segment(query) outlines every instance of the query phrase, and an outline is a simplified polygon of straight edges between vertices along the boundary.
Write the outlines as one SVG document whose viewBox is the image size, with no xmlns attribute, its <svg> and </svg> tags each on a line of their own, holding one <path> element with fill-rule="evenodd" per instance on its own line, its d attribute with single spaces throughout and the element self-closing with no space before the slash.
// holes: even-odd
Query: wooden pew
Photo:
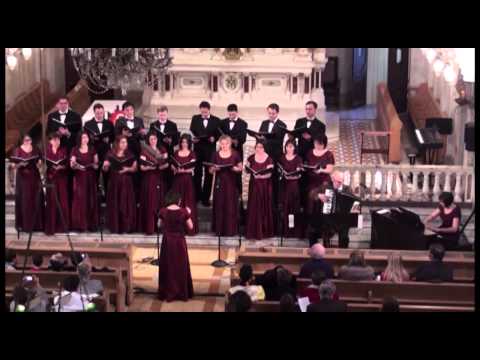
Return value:
<svg viewBox="0 0 480 360">
<path fill-rule="evenodd" d="M 120 270 L 126 290 L 126 303 L 130 305 L 133 301 L 133 275 L 132 246 L 129 244 L 120 244 L 93 242 L 75 242 L 74 247 L 75 251 L 88 254 L 94 267 L 99 268 L 107 267 L 111 269 Z M 52 255 L 59 252 L 68 257 L 71 252 L 68 242 L 60 240 L 51 241 L 39 240 L 32 240 L 30 256 L 27 263 L 27 267 L 32 265 L 32 256 L 38 254 L 43 256 L 45 264 Z M 16 253 L 19 266 L 23 266 L 24 257 L 26 254 L 27 241 L 21 240 L 11 240 L 6 242 L 6 248 L 10 249 Z"/>
<path fill-rule="evenodd" d="M 125 288 L 119 269 L 114 272 L 104 273 L 92 273 L 90 278 L 102 281 L 106 303 L 107 312 L 112 311 L 112 303 L 111 298 L 114 298 L 115 307 L 118 312 L 125 312 Z M 33 275 L 38 277 L 40 285 L 48 292 L 57 292 L 59 288 L 58 284 L 62 282 L 67 276 L 76 275 L 76 272 L 66 272 L 44 271 L 35 272 L 25 271 L 25 275 Z M 22 271 L 5 271 L 5 288 L 7 292 L 12 292 L 15 287 L 22 281 Z"/>
<path fill-rule="evenodd" d="M 439 104 L 434 98 L 430 91 L 429 87 L 427 83 L 424 83 L 415 88 L 410 88 L 407 99 L 408 103 L 408 111 L 414 125 L 417 129 L 422 129 L 426 127 L 426 120 L 429 118 L 441 118 L 446 116 L 441 112 Z M 443 148 L 434 152 L 434 164 L 443 164 L 445 159 L 447 143 L 447 135 L 440 135 L 443 141 Z"/>
<path fill-rule="evenodd" d="M 402 159 L 402 152 L 401 133 L 403 126 L 403 124 L 399 117 L 392 100 L 386 84 L 381 82 L 377 87 L 377 117 L 375 120 L 375 131 L 383 131 L 390 132 L 389 143 L 389 150 L 388 161 L 391 163 L 400 163 Z M 386 148 L 386 144 L 382 144 L 382 148 Z M 383 139 L 380 137 L 379 141 Z"/>
<path fill-rule="evenodd" d="M 444 306 L 422 305 L 406 305 L 400 304 L 400 312 L 471 312 L 475 311 L 474 306 Z M 347 312 L 380 312 L 382 305 L 380 304 L 355 303 L 347 303 Z M 252 308 L 254 312 L 280 312 L 280 303 L 273 301 L 260 301 L 253 304 Z"/>
<path fill-rule="evenodd" d="M 282 265 L 286 268 L 295 273 L 299 272 L 302 265 L 309 260 L 308 249 L 300 248 L 286 248 L 266 247 L 261 249 L 242 246 L 236 257 L 237 270 L 244 264 L 250 264 L 255 271 L 263 272 L 278 265 Z M 411 274 L 421 265 L 430 261 L 428 251 L 379 250 L 370 250 L 364 250 L 365 259 L 368 265 L 372 266 L 376 272 L 382 272 L 386 267 L 388 263 L 388 256 L 393 253 L 402 255 L 403 263 L 407 271 Z M 455 282 L 473 282 L 475 277 L 475 262 L 474 253 L 470 252 L 447 252 L 444 258 L 444 262 L 453 268 L 454 278 Z M 333 267 L 336 275 L 342 266 L 347 264 L 351 253 L 354 249 L 341 249 L 327 248 L 325 258 Z"/>
</svg>

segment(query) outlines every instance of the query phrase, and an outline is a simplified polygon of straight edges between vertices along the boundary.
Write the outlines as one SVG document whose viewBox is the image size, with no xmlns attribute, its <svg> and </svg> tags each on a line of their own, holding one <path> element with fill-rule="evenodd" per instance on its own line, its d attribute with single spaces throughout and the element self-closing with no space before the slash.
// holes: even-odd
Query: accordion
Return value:
<svg viewBox="0 0 480 360">
<path fill-rule="evenodd" d="M 323 205 L 322 213 L 325 215 L 338 214 L 349 214 L 354 212 L 355 208 L 360 206 L 360 199 L 348 193 L 340 191 L 335 191 L 332 189 L 325 189 L 325 196 L 327 197 L 327 201 Z"/>
</svg>

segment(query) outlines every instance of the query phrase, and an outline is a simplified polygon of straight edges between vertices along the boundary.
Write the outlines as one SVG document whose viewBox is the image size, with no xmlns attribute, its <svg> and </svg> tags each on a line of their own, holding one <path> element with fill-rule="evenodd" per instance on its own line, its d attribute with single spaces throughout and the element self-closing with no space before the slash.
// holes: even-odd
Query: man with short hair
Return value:
<svg viewBox="0 0 480 360">
<path fill-rule="evenodd" d="M 333 267 L 324 259 L 326 251 L 324 246 L 318 242 L 312 246 L 309 250 L 309 254 L 311 259 L 306 262 L 301 268 L 299 275 L 300 278 L 310 278 L 313 272 L 317 270 L 322 270 L 325 274 L 326 278 L 333 278 L 334 274 Z"/>
<path fill-rule="evenodd" d="M 190 130 L 193 135 L 194 150 L 197 162 L 194 173 L 194 182 L 197 199 L 206 207 L 210 207 L 210 198 L 212 187 L 213 176 L 203 164 L 205 162 L 210 162 L 216 150 L 216 143 L 219 137 L 219 127 L 221 122 L 219 118 L 211 114 L 211 105 L 206 101 L 202 101 L 199 106 L 200 114 L 193 116 L 190 125 Z M 202 177 L 204 179 L 202 187 Z"/>
<path fill-rule="evenodd" d="M 80 282 L 80 278 L 76 275 L 72 275 L 66 277 L 63 282 L 63 289 L 60 295 L 55 296 L 54 301 L 54 312 L 78 312 L 85 311 L 88 303 L 88 300 L 82 297 L 78 290 Z"/>
<path fill-rule="evenodd" d="M 77 134 L 82 129 L 82 120 L 79 114 L 69 108 L 69 101 L 67 97 L 64 96 L 59 98 L 56 105 L 56 110 L 48 115 L 47 130 L 47 134 L 56 132 L 60 136 L 61 142 L 61 146 L 67 147 L 69 151 L 76 145 Z"/>
<path fill-rule="evenodd" d="M 430 251 L 429 256 L 431 261 L 428 263 L 422 265 L 412 274 L 411 279 L 416 281 L 431 282 L 453 282 L 453 269 L 448 265 L 443 262 L 443 260 L 445 253 L 445 248 L 440 244 L 432 244 L 430 247 Z"/>
<path fill-rule="evenodd" d="M 338 300 L 334 300 L 334 296 L 336 292 L 336 287 L 332 280 L 326 280 L 319 286 L 319 293 L 320 301 L 316 303 L 308 305 L 307 312 L 347 312 L 347 305 L 342 301 Z"/>
<path fill-rule="evenodd" d="M 124 116 L 118 119 L 115 124 L 115 129 L 116 135 L 123 135 L 127 136 L 128 140 L 128 148 L 137 158 L 139 155 L 141 150 L 140 141 L 147 133 L 147 131 L 144 126 L 144 122 L 142 118 L 135 116 L 135 106 L 130 102 L 125 102 L 122 107 L 122 109 Z"/>
<path fill-rule="evenodd" d="M 295 129 L 301 129 L 306 128 L 306 131 L 299 135 L 298 140 L 298 154 L 305 160 L 308 152 L 313 149 L 313 138 L 319 135 L 326 133 L 326 128 L 325 124 L 320 121 L 316 116 L 318 105 L 315 101 L 308 101 L 305 106 L 306 117 L 298 119 L 295 125 Z"/>
<path fill-rule="evenodd" d="M 102 282 L 99 280 L 90 278 L 91 274 L 91 266 L 86 262 L 82 262 L 77 266 L 77 270 L 80 281 L 80 293 L 87 295 L 100 295 L 103 293 L 104 289 Z"/>
<path fill-rule="evenodd" d="M 250 296 L 252 301 L 254 302 L 258 301 L 265 300 L 265 292 L 262 286 L 254 285 L 254 281 L 253 270 L 252 265 L 244 264 L 241 268 L 239 274 L 240 280 L 240 284 L 231 288 L 227 294 L 227 298 L 229 298 L 238 291 L 245 291 Z"/>
</svg>

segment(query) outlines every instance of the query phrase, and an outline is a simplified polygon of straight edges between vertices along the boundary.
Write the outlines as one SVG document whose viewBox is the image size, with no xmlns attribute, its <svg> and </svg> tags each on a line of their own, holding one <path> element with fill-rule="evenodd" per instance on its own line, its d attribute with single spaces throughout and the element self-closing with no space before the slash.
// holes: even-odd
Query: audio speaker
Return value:
<svg viewBox="0 0 480 360">
<path fill-rule="evenodd" d="M 426 121 L 426 127 L 429 128 L 436 127 L 441 135 L 452 135 L 453 133 L 453 119 L 451 118 L 427 118 Z"/>
<path fill-rule="evenodd" d="M 474 122 L 470 122 L 465 125 L 465 136 L 464 134 L 465 144 L 466 150 L 469 151 L 474 152 L 475 150 L 475 126 Z"/>
</svg>

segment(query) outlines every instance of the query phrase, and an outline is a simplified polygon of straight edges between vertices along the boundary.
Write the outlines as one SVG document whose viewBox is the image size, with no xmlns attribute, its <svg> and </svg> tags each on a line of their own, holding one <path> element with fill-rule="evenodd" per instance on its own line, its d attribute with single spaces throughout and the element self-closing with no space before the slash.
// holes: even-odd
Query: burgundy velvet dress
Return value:
<svg viewBox="0 0 480 360">
<path fill-rule="evenodd" d="M 303 217 L 301 213 L 301 204 L 299 179 L 297 180 L 288 180 L 283 178 L 280 187 L 279 199 L 283 212 L 283 226 L 282 228 L 284 237 L 291 237 L 302 238 L 304 235 L 304 224 Z M 301 157 L 297 155 L 290 161 L 286 159 L 285 155 L 283 155 L 280 160 L 280 164 L 286 172 L 294 172 L 301 166 L 303 162 Z M 294 215 L 294 228 L 289 228 L 289 215 Z"/>
<path fill-rule="evenodd" d="M 270 238 L 274 236 L 274 232 L 272 189 L 272 179 L 255 179 L 252 174 L 250 178 L 246 226 L 246 239 L 252 239 L 261 240 L 265 238 Z M 248 159 L 249 166 L 255 171 L 265 169 L 269 166 L 273 165 L 273 161 L 269 156 L 264 163 L 257 163 L 255 160 L 255 155 L 251 155 Z"/>
<path fill-rule="evenodd" d="M 157 229 L 157 216 L 158 212 L 164 205 L 164 201 L 166 190 L 166 186 L 165 175 L 166 169 L 162 170 L 157 169 L 153 170 L 141 171 L 140 204 L 138 215 L 138 230 L 148 235 L 152 235 Z M 145 150 L 143 148 L 139 157 L 145 157 L 148 161 L 156 163 L 156 161 L 152 155 Z M 166 154 L 166 150 L 161 146 L 160 151 L 161 154 Z M 141 159 L 140 158 L 138 165 L 140 170 Z"/>
<path fill-rule="evenodd" d="M 52 235 L 59 232 L 68 232 L 70 225 L 70 211 L 68 189 L 68 177 L 69 161 L 68 150 L 64 147 L 60 147 L 54 155 L 52 148 L 53 146 L 49 145 L 46 154 L 46 160 L 59 161 L 63 159 L 62 165 L 66 166 L 66 169 L 56 170 L 53 168 L 53 164 L 47 161 L 47 178 L 48 184 L 52 184 L 53 188 L 47 186 L 46 195 L 45 229 L 46 235 Z M 64 221 L 62 221 L 60 210 L 57 205 L 55 194 L 57 195 Z"/>
<path fill-rule="evenodd" d="M 15 226 L 19 231 L 28 232 L 32 230 L 36 231 L 40 231 L 44 229 L 44 194 L 41 190 L 40 197 L 38 197 L 39 191 L 41 184 L 40 174 L 36 165 L 38 161 L 42 156 L 41 151 L 35 148 L 29 153 L 22 150 L 20 146 L 13 151 L 11 162 L 20 163 L 22 161 L 14 158 L 28 159 L 36 156 L 38 158 L 32 161 L 25 167 L 17 167 L 16 177 L 15 200 Z M 34 220 L 35 204 L 37 204 L 37 211 L 36 222 Z"/>
<path fill-rule="evenodd" d="M 74 169 L 73 186 L 73 193 L 71 215 L 71 229 L 78 231 L 97 231 L 99 223 L 99 216 L 97 186 L 97 172 L 93 167 L 89 166 L 84 170 L 78 170 Z M 77 146 L 71 151 L 71 156 L 75 156 L 77 163 L 84 166 L 94 164 L 94 158 L 97 153 L 94 147 L 90 147 L 87 153 L 81 153 Z"/>
<path fill-rule="evenodd" d="M 109 168 L 109 178 L 107 196 L 107 227 L 111 233 L 118 233 L 118 234 L 135 232 L 136 227 L 136 203 L 133 179 L 133 173 L 129 172 L 121 174 L 117 171 Z M 121 158 L 117 157 L 112 150 L 107 155 L 106 159 L 113 157 L 120 159 L 125 160 L 124 166 L 128 167 L 132 166 L 135 161 L 133 154 L 127 150 Z"/>
<path fill-rule="evenodd" d="M 237 173 L 230 168 L 218 170 L 215 176 L 215 180 L 213 202 L 212 231 L 221 236 L 233 236 L 238 234 L 239 208 L 239 191 L 237 182 L 238 180 Z M 232 155 L 228 158 L 222 158 L 217 151 L 213 156 L 211 162 L 220 165 L 237 165 L 241 160 L 238 152 L 232 149 Z"/>
<path fill-rule="evenodd" d="M 176 300 L 185 301 L 193 297 L 193 283 L 190 268 L 187 246 L 185 236 L 186 220 L 190 217 L 186 209 L 171 210 L 164 208 L 160 210 L 160 218 L 162 219 L 163 235 L 159 264 L 159 299 L 168 301 L 168 302 Z"/>
<path fill-rule="evenodd" d="M 328 164 L 335 165 L 334 154 L 330 151 L 326 151 L 323 155 L 319 157 L 314 155 L 313 150 L 310 150 L 306 157 L 306 164 L 312 166 L 320 165 L 324 169 Z M 320 186 L 325 183 L 331 182 L 330 175 L 322 173 L 317 175 L 313 170 L 307 169 L 307 197 L 312 190 Z M 306 202 L 307 206 L 307 213 L 310 214 L 315 210 L 314 207 L 317 202 L 313 202 L 311 198 L 307 198 Z"/>
<path fill-rule="evenodd" d="M 172 187 L 170 191 L 179 193 L 181 197 L 181 207 L 188 207 L 191 211 L 191 217 L 194 226 L 192 230 L 187 230 L 187 235 L 192 236 L 199 233 L 197 209 L 197 200 L 194 188 L 193 180 L 193 176 L 188 173 L 177 173 L 174 177 Z M 184 164 L 196 159 L 195 153 L 192 150 L 187 157 L 180 157 L 177 150 L 174 155 L 175 159 L 181 164 Z"/>
</svg>

